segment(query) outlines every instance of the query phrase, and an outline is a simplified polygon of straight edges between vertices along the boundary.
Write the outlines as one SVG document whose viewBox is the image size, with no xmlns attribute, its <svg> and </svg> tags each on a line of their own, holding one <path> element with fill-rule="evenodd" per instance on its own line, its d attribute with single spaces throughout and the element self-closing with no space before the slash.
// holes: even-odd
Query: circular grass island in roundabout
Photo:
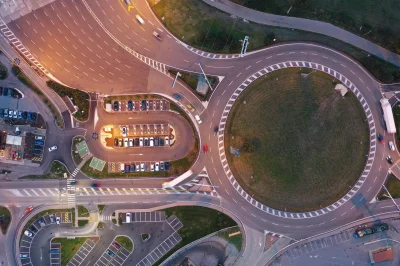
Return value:
<svg viewBox="0 0 400 266">
<path fill-rule="evenodd" d="M 339 82 L 329 75 L 319 72 L 311 72 L 307 69 L 286 69 L 273 72 L 256 80 L 245 89 L 235 102 L 228 117 L 225 133 L 225 153 L 232 173 L 243 189 L 255 199 L 269 207 L 284 211 L 301 212 L 316 210 L 334 203 L 347 193 L 356 183 L 365 167 L 369 146 L 369 130 L 364 110 L 355 95 L 350 91 L 343 97 L 334 88 Z M 232 149 L 240 149 L 240 157 L 231 154 Z"/>
</svg>

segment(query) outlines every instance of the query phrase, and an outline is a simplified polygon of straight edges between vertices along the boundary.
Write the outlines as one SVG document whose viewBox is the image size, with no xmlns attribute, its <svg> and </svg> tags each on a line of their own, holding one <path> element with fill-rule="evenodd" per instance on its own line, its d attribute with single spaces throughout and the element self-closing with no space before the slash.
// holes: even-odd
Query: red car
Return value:
<svg viewBox="0 0 400 266">
<path fill-rule="evenodd" d="M 33 210 L 33 206 L 30 206 L 27 208 L 26 209 L 24 212 L 26 214 L 32 211 Z"/>
<path fill-rule="evenodd" d="M 204 144 L 203 149 L 204 153 L 207 153 L 208 151 L 208 145 L 206 144 Z"/>
<path fill-rule="evenodd" d="M 119 249 L 122 247 L 116 242 L 114 242 L 113 245 L 115 248 Z"/>
</svg>

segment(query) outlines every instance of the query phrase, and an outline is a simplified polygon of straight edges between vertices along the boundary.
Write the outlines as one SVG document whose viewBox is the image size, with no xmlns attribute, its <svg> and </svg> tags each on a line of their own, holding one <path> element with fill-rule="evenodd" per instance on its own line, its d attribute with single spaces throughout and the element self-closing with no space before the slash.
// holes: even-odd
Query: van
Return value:
<svg viewBox="0 0 400 266">
<path fill-rule="evenodd" d="M 136 15 L 136 18 L 140 24 L 143 24 L 141 25 L 145 24 L 144 20 L 138 15 Z"/>
<path fill-rule="evenodd" d="M 131 221 L 131 214 L 130 213 L 126 213 L 126 223 L 130 223 Z"/>
<path fill-rule="evenodd" d="M 121 172 L 124 173 L 125 171 L 125 165 L 126 164 L 122 163 L 120 165 Z"/>
</svg>

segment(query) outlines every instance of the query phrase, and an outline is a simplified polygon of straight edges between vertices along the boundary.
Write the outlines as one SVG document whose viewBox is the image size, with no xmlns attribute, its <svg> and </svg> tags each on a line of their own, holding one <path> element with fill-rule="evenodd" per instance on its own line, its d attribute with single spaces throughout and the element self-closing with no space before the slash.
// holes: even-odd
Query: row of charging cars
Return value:
<svg viewBox="0 0 400 266">
<path fill-rule="evenodd" d="M 164 137 L 160 137 L 156 136 L 157 137 L 153 137 L 147 138 L 149 137 L 142 138 L 144 137 L 138 138 L 114 138 L 114 146 L 117 147 L 153 147 L 164 146 L 168 146 L 170 145 L 170 141 L 168 136 Z"/>
</svg>

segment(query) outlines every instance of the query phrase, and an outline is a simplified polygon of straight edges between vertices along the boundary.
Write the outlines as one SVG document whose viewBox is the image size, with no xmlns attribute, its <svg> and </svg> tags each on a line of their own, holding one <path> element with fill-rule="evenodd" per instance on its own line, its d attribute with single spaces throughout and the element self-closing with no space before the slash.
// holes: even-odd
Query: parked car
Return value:
<svg viewBox="0 0 400 266">
<path fill-rule="evenodd" d="M 145 164 L 143 163 L 141 163 L 140 168 L 143 173 L 145 170 Z"/>
<path fill-rule="evenodd" d="M 31 117 L 33 121 L 36 121 L 37 115 L 35 112 L 32 112 Z"/>
<path fill-rule="evenodd" d="M 139 146 L 139 138 L 135 138 L 134 142 L 134 146 Z"/>
<path fill-rule="evenodd" d="M 43 228 L 44 227 L 46 226 L 45 222 L 43 217 L 40 217 L 38 220 L 39 225 Z"/>
<path fill-rule="evenodd" d="M 3 91 L 3 96 L 7 96 L 8 94 L 8 88 L 4 88 Z"/>
<path fill-rule="evenodd" d="M 112 257 L 116 256 L 115 255 L 111 250 L 107 250 L 107 254 Z"/>
<path fill-rule="evenodd" d="M 26 111 L 25 111 L 22 113 L 22 117 L 23 119 L 27 119 L 28 112 Z"/>
<path fill-rule="evenodd" d="M 59 225 L 60 225 L 60 217 L 56 217 L 56 224 Z"/>
<path fill-rule="evenodd" d="M 129 147 L 128 138 L 124 138 L 124 147 Z"/>
<path fill-rule="evenodd" d="M 134 109 L 134 106 L 132 101 L 130 101 L 132 100 L 128 101 L 128 110 L 131 111 Z"/>
<path fill-rule="evenodd" d="M 131 172 L 130 171 L 130 165 L 129 164 L 125 164 L 125 173 Z"/>
<path fill-rule="evenodd" d="M 123 140 L 121 137 L 119 140 L 119 147 L 123 147 Z"/>
<path fill-rule="evenodd" d="M 44 141 L 40 140 L 37 140 L 33 143 L 36 145 L 44 145 Z"/>
<path fill-rule="evenodd" d="M 176 93 L 174 95 L 173 93 L 173 98 L 174 98 L 179 101 L 182 100 L 182 96 L 180 94 Z"/>
<path fill-rule="evenodd" d="M 145 137 L 147 138 L 144 138 L 144 146 L 149 146 L 149 138 Z"/>
<path fill-rule="evenodd" d="M 165 144 L 164 139 L 164 138 L 159 138 L 159 146 L 164 146 L 164 142 Z"/>
<path fill-rule="evenodd" d="M 154 146 L 159 146 L 159 137 L 155 137 L 154 140 Z"/>
<path fill-rule="evenodd" d="M 150 137 L 150 147 L 153 147 L 154 145 L 154 138 L 152 137 Z"/>
<path fill-rule="evenodd" d="M 57 150 L 57 146 L 55 145 L 49 148 L 49 152 L 51 152 Z"/>
<path fill-rule="evenodd" d="M 8 116 L 9 118 L 13 118 L 13 110 L 9 110 Z"/>
<path fill-rule="evenodd" d="M 134 141 L 131 137 L 129 140 L 129 145 L 130 147 L 134 147 Z"/>
<path fill-rule="evenodd" d="M 122 127 L 122 136 L 125 137 L 127 136 L 127 128 L 126 127 Z"/>
<path fill-rule="evenodd" d="M 40 135 L 36 135 L 35 138 L 35 140 L 44 140 L 45 138 L 45 137 Z"/>
<path fill-rule="evenodd" d="M 151 164 L 150 167 L 150 171 L 153 172 L 154 172 L 154 164 Z"/>
<path fill-rule="evenodd" d="M 27 237 L 32 237 L 33 236 L 32 232 L 31 232 L 28 230 L 27 229 L 24 233 L 24 235 L 29 236 Z"/>
<path fill-rule="evenodd" d="M 391 141 L 390 140 L 388 144 L 390 149 L 390 150 L 394 151 L 395 149 L 394 143 Z"/>
<path fill-rule="evenodd" d="M 118 146 L 118 138 L 114 138 L 114 146 Z"/>
<path fill-rule="evenodd" d="M 160 163 L 160 171 L 164 171 L 164 163 L 162 160 Z"/>
<path fill-rule="evenodd" d="M 7 118 L 8 118 L 8 109 L 4 109 L 4 117 Z"/>
<path fill-rule="evenodd" d="M 16 119 L 18 118 L 18 112 L 19 111 L 15 110 L 13 112 L 13 118 Z"/>
<path fill-rule="evenodd" d="M 155 165 L 155 171 L 159 171 L 159 162 L 156 162 Z"/>
<path fill-rule="evenodd" d="M 140 164 L 136 164 L 136 172 L 140 172 Z"/>
<path fill-rule="evenodd" d="M 147 109 L 146 100 L 142 100 L 141 105 L 141 109 L 144 111 Z"/>
<path fill-rule="evenodd" d="M 119 102 L 118 101 L 114 101 L 113 110 L 115 111 L 119 111 Z"/>
<path fill-rule="evenodd" d="M 164 163 L 165 171 L 168 171 L 170 166 L 170 163 L 168 162 L 166 162 Z"/>
<path fill-rule="evenodd" d="M 118 249 L 122 248 L 121 247 L 117 242 L 113 242 L 113 246 Z"/>
<path fill-rule="evenodd" d="M 135 164 L 131 164 L 130 168 L 130 172 L 135 172 L 136 171 L 136 167 Z"/>
<path fill-rule="evenodd" d="M 55 223 L 55 218 L 54 214 L 49 214 L 49 218 L 51 223 Z"/>
<path fill-rule="evenodd" d="M 20 253 L 20 258 L 26 258 L 24 259 L 29 258 L 30 258 L 29 253 Z"/>
<path fill-rule="evenodd" d="M 142 147 L 143 147 L 143 138 L 139 138 L 139 146 Z"/>
<path fill-rule="evenodd" d="M 13 90 L 12 88 L 8 88 L 7 96 L 10 97 L 12 96 Z"/>
<path fill-rule="evenodd" d="M 165 137 L 165 145 L 168 146 L 170 145 L 169 137 L 167 137 L 169 136 Z"/>
<path fill-rule="evenodd" d="M 32 120 L 32 113 L 30 112 L 28 112 L 27 116 L 27 120 L 30 121 Z"/>
<path fill-rule="evenodd" d="M 18 119 L 22 119 L 22 111 L 19 111 L 18 114 Z"/>
</svg>

